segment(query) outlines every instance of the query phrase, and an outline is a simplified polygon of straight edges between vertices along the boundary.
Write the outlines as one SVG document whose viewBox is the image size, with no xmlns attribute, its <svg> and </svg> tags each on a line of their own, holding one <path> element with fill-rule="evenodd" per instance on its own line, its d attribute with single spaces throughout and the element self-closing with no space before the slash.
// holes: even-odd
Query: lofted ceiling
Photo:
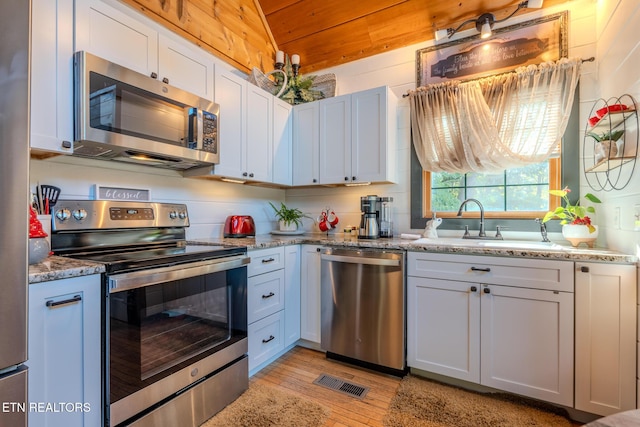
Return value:
<svg viewBox="0 0 640 427">
<path fill-rule="evenodd" d="M 276 50 L 282 50 L 290 55 L 296 53 L 301 57 L 302 72 L 307 73 L 356 60 L 402 47 L 434 39 L 434 30 L 455 27 L 466 20 L 475 18 L 486 12 L 492 12 L 497 20 L 504 18 L 516 9 L 521 0 L 327 0 L 255 0 L 261 9 L 274 41 Z M 571 0 L 544 0 L 543 8 L 554 6 Z M 537 11 L 539 9 L 521 9 L 517 16 Z"/>
</svg>

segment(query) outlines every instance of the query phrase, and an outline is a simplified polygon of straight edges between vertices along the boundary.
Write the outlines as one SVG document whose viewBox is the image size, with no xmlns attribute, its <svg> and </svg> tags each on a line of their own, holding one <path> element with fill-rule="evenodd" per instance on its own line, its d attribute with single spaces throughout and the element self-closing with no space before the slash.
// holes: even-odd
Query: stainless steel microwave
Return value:
<svg viewBox="0 0 640 427">
<path fill-rule="evenodd" d="M 216 164 L 219 160 L 219 106 L 213 102 L 85 52 L 77 52 L 74 57 L 75 141 L 73 154 L 77 156 L 112 160 L 180 170 Z"/>
</svg>

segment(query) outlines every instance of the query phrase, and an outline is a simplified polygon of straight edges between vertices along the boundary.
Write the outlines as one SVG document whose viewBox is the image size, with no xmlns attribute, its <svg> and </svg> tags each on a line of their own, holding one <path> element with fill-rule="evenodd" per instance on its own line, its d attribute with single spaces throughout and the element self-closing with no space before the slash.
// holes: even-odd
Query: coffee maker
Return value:
<svg viewBox="0 0 640 427">
<path fill-rule="evenodd" d="M 361 219 L 359 235 L 358 237 L 362 239 L 376 239 L 380 237 L 393 237 L 392 229 L 391 208 L 392 197 L 379 197 L 376 195 L 361 196 Z"/>
</svg>

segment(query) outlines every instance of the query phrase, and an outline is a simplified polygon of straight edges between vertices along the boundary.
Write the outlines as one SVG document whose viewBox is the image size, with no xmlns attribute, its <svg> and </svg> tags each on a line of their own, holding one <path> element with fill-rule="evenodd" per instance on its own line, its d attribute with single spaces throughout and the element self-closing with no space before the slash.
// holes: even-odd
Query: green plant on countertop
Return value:
<svg viewBox="0 0 640 427">
<path fill-rule="evenodd" d="M 288 227 L 291 223 L 295 223 L 298 227 L 302 225 L 301 218 L 310 218 L 310 217 L 297 208 L 288 208 L 284 203 L 280 202 L 280 208 L 275 208 L 277 207 L 270 202 L 269 203 L 274 210 L 276 218 L 281 221 Z"/>
<path fill-rule="evenodd" d="M 571 190 L 566 186 L 563 190 L 549 190 L 549 194 L 562 198 L 564 202 L 564 206 L 560 206 L 553 211 L 547 212 L 542 221 L 543 223 L 553 219 L 560 219 L 562 224 L 586 225 L 589 229 L 589 233 L 593 233 L 596 229 L 591 223 L 591 218 L 586 214 L 590 213 L 595 214 L 595 208 L 591 206 L 585 207 L 579 205 L 579 201 L 574 205 L 571 204 L 567 195 Z M 588 192 L 584 197 L 592 203 L 601 203 L 600 199 Z"/>
</svg>

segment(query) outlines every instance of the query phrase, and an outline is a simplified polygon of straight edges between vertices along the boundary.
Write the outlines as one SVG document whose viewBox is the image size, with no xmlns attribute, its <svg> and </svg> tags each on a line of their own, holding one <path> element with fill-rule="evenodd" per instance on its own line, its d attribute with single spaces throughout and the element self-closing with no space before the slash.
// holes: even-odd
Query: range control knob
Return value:
<svg viewBox="0 0 640 427">
<path fill-rule="evenodd" d="M 185 211 L 181 211 L 180 213 L 179 211 L 179 218 L 181 219 L 185 219 L 187 217 L 187 213 Z"/>
<path fill-rule="evenodd" d="M 63 222 L 70 218 L 71 214 L 70 210 L 66 209 L 59 209 L 56 213 L 55 215 L 58 220 Z"/>
<path fill-rule="evenodd" d="M 176 219 L 178 215 L 179 214 L 175 211 L 170 211 L 169 214 L 169 218 L 172 219 Z"/>
<path fill-rule="evenodd" d="M 87 216 L 87 211 L 84 209 L 73 210 L 72 214 L 75 219 L 79 221 L 84 220 Z"/>
</svg>

